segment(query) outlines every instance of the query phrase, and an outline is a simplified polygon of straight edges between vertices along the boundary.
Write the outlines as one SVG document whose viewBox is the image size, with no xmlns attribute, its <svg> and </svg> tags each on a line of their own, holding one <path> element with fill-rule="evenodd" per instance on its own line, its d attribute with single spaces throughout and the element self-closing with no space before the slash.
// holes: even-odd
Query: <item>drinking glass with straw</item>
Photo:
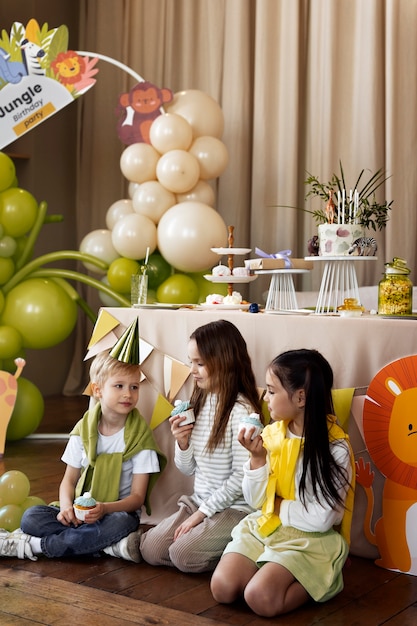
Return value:
<svg viewBox="0 0 417 626">
<path fill-rule="evenodd" d="M 146 304 L 147 300 L 148 277 L 147 273 L 147 269 L 149 258 L 149 253 L 150 249 L 147 247 L 146 255 L 144 265 L 141 266 L 140 271 L 136 275 L 132 275 L 131 296 L 131 302 L 133 306 Z"/>
</svg>

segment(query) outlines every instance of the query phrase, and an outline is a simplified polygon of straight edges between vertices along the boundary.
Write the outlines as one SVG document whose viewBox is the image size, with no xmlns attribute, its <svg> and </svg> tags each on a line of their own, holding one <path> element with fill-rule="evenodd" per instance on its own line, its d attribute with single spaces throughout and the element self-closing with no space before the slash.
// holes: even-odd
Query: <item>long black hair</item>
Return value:
<svg viewBox="0 0 417 626">
<path fill-rule="evenodd" d="M 287 351 L 279 355 L 271 362 L 269 369 L 280 381 L 290 397 L 298 390 L 303 389 L 305 394 L 304 423 L 303 432 L 304 442 L 303 465 L 299 488 L 301 501 L 305 503 L 306 480 L 309 472 L 314 495 L 319 501 L 322 496 L 329 505 L 343 504 L 343 500 L 338 491 L 341 485 L 349 485 L 349 480 L 346 471 L 336 463 L 330 449 L 328 430 L 329 424 L 328 415 L 334 415 L 334 410 L 331 390 L 333 385 L 333 372 L 329 362 L 316 350 L 301 349 Z"/>
</svg>

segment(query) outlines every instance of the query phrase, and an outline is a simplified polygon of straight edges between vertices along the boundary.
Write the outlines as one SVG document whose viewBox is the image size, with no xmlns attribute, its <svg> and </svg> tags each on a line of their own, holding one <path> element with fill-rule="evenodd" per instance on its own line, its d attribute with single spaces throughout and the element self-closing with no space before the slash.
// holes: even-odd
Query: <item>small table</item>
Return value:
<svg viewBox="0 0 417 626">
<path fill-rule="evenodd" d="M 337 307 L 343 303 L 345 298 L 355 298 L 360 305 L 360 298 L 356 273 L 355 263 L 373 260 L 377 260 L 376 256 L 311 256 L 304 259 L 310 261 L 320 261 L 325 263 L 317 302 L 315 312 L 319 314 L 333 312 L 337 311 Z"/>
<path fill-rule="evenodd" d="M 266 303 L 265 310 L 297 310 L 298 308 L 293 278 L 293 274 L 297 274 L 306 273 L 310 271 L 306 269 L 295 269 L 289 268 L 287 269 L 257 270 L 254 271 L 255 274 L 268 274 L 272 275 Z"/>
</svg>

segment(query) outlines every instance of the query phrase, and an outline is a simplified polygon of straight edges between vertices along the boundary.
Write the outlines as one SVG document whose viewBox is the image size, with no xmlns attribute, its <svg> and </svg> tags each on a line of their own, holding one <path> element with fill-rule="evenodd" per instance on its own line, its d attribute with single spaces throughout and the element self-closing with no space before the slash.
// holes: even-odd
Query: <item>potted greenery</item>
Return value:
<svg viewBox="0 0 417 626">
<path fill-rule="evenodd" d="M 309 173 L 304 183 L 310 187 L 305 196 L 306 200 L 311 197 L 317 197 L 326 202 L 325 208 L 310 211 L 315 219 L 317 224 L 326 223 L 350 224 L 354 223 L 360 225 L 364 231 L 371 229 L 375 230 L 381 230 L 386 227 L 393 201 L 377 202 L 376 193 L 388 178 L 381 168 L 371 176 L 360 187 L 366 169 L 361 171 L 352 190 L 348 190 L 345 180 L 343 168 L 340 161 L 340 175 L 334 173 L 330 181 L 326 183 L 319 182 L 318 177 Z M 325 209 L 334 194 L 334 199 L 342 200 L 334 204 L 334 212 L 333 221 L 329 220 L 329 211 Z"/>
</svg>

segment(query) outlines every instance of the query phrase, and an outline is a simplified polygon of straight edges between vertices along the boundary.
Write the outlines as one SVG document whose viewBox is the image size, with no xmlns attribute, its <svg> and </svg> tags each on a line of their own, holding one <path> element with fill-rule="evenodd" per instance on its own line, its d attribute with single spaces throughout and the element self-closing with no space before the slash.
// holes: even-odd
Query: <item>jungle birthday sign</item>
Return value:
<svg viewBox="0 0 417 626">
<path fill-rule="evenodd" d="M 12 142 L 76 99 L 95 84 L 96 66 L 98 58 L 90 58 L 75 51 L 68 51 L 68 28 L 63 25 L 50 30 L 46 22 L 41 28 L 35 19 L 31 19 L 26 26 L 18 22 L 13 23 L 9 36 L 4 29 L 1 34 L 0 45 L 0 149 Z"/>
</svg>

